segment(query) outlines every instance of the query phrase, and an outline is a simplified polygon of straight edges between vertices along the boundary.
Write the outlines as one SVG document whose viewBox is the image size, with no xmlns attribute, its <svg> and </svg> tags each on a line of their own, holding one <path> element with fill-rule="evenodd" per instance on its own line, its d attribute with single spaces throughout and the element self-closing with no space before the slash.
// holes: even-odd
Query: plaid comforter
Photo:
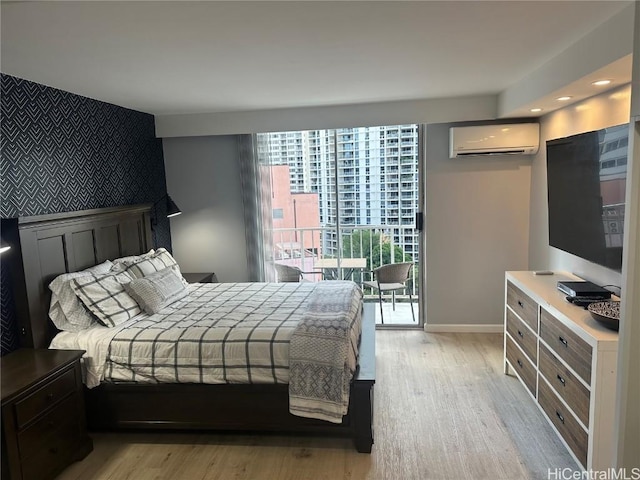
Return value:
<svg viewBox="0 0 640 480">
<path fill-rule="evenodd" d="M 112 382 L 205 383 L 289 383 L 289 353 L 290 341 L 294 331 L 303 318 L 320 283 L 240 283 L 194 284 L 188 297 L 167 307 L 157 314 L 147 317 L 116 333 L 109 345 L 105 368 L 105 380 Z M 327 297 L 326 302 L 332 302 L 332 298 Z"/>
</svg>

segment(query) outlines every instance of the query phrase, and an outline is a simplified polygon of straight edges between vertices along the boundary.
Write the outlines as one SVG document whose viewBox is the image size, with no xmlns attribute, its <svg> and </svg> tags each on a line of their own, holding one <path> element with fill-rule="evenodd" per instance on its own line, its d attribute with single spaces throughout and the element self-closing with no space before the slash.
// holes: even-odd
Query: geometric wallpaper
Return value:
<svg viewBox="0 0 640 480">
<path fill-rule="evenodd" d="M 166 193 L 166 182 L 161 138 L 156 138 L 154 116 L 77 95 L 0 73 L 0 217 L 10 218 L 143 203 L 157 203 L 154 215 L 158 221 L 153 233 L 155 245 L 171 249 L 169 221 L 164 214 L 165 203 L 160 201 Z M 11 321 L 5 300 L 5 275 L 2 277 L 2 331 L 16 327 L 5 323 Z"/>
</svg>

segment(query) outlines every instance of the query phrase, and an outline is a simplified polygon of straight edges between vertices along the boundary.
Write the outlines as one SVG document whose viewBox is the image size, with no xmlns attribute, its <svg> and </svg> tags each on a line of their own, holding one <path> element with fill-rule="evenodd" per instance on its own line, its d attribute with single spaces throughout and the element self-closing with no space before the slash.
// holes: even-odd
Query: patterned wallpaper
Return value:
<svg viewBox="0 0 640 480">
<path fill-rule="evenodd" d="M 133 204 L 158 202 L 166 193 L 165 171 L 161 140 L 155 137 L 154 116 L 83 97 L 1 73 L 0 122 L 0 216 L 9 218 Z M 2 313 L 0 326 L 2 333 L 2 353 L 12 350 L 14 345 L 15 316 L 4 272 L 2 278 Z M 154 232 L 155 245 L 171 248 L 169 220 L 164 216 L 164 201 L 156 206 L 158 222 Z"/>
</svg>

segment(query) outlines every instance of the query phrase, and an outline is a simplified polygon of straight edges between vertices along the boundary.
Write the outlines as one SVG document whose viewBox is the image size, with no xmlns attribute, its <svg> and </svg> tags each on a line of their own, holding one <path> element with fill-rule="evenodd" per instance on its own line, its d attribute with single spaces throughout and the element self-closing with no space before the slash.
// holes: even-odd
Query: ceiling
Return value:
<svg viewBox="0 0 640 480">
<path fill-rule="evenodd" d="M 60 2 L 1 1 L 1 72 L 155 115 L 170 114 L 247 111 L 439 98 L 500 93 L 529 75 L 631 2 L 599 1 L 394 1 L 283 1 L 237 1 L 215 2 L 162 1 L 118 2 L 82 1 Z M 629 62 L 612 73 L 617 84 L 630 82 L 631 69 Z"/>
</svg>

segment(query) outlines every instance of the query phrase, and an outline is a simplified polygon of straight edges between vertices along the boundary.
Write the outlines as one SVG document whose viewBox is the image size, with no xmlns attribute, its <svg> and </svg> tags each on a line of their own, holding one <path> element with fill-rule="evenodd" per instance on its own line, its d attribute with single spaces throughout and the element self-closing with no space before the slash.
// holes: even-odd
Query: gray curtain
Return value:
<svg viewBox="0 0 640 480">
<path fill-rule="evenodd" d="M 247 252 L 247 262 L 250 281 L 275 281 L 275 273 L 273 269 L 272 249 L 271 196 L 270 166 L 264 143 L 260 140 L 258 135 L 238 135 L 242 193 L 244 208 L 244 220 L 246 232 Z"/>
</svg>

